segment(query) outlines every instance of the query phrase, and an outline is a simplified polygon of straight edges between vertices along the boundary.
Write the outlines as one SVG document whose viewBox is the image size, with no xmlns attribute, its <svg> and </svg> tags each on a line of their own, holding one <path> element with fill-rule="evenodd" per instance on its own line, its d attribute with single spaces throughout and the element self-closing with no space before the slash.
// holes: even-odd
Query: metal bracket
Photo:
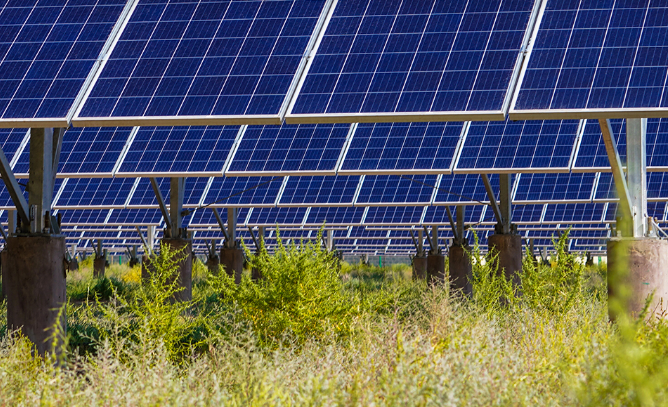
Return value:
<svg viewBox="0 0 668 407">
<path fill-rule="evenodd" d="M 172 230 L 172 226 L 169 212 L 165 203 L 163 196 L 161 192 L 156 178 L 150 178 L 150 181 L 157 200 L 163 216 L 164 221 L 168 230 Z"/>
<path fill-rule="evenodd" d="M 622 235 L 631 237 L 633 234 L 633 230 L 632 223 L 633 215 L 630 203 L 631 201 L 627 183 L 624 174 L 620 157 L 619 156 L 617 145 L 609 119 L 599 119 L 599 125 L 601 129 L 603 139 L 613 175 L 616 189 L 619 197 L 619 210 L 621 211 L 623 220 L 618 226 L 618 230 L 622 231 Z"/>
</svg>

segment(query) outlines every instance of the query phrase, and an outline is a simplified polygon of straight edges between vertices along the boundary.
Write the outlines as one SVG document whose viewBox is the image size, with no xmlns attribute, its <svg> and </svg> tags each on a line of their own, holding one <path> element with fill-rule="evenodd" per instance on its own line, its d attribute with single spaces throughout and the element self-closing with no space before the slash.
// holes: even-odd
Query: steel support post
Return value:
<svg viewBox="0 0 668 407">
<path fill-rule="evenodd" d="M 244 254 L 242 249 L 237 247 L 236 242 L 236 233 L 238 212 L 238 208 L 228 208 L 227 232 L 222 231 L 226 234 L 225 244 L 220 253 L 220 261 L 221 265 L 227 274 L 235 279 L 235 283 L 238 284 L 241 282 L 241 277 L 243 272 L 244 258 Z"/>
<path fill-rule="evenodd" d="M 646 137 L 647 119 L 626 119 L 627 139 L 627 182 L 630 201 L 629 205 L 633 216 L 633 237 L 637 238 L 647 236 L 647 192 L 646 169 Z"/>
<path fill-rule="evenodd" d="M 182 217 L 184 197 L 184 184 L 185 178 L 179 177 L 174 177 L 170 179 L 170 217 L 172 228 L 171 237 L 176 238 L 186 238 L 187 234 L 182 225 Z"/>
<path fill-rule="evenodd" d="M 427 258 L 427 280 L 429 284 L 442 284 L 445 280 L 445 256 L 441 252 L 438 242 L 438 225 L 432 225 L 431 249 Z"/>
<path fill-rule="evenodd" d="M 66 300 L 65 285 L 65 255 L 67 248 L 64 236 L 56 235 L 52 232 L 52 203 L 55 178 L 62 141 L 62 129 L 30 129 L 30 170 L 27 189 L 29 198 L 27 203 L 3 154 L 0 154 L 0 169 L 21 221 L 19 228 L 13 211 L 9 213 L 10 235 L 7 239 L 5 260 L 3 265 L 3 277 L 7 292 L 7 324 L 9 329 L 20 329 L 35 345 L 39 355 L 52 351 L 59 353 L 62 349 L 61 344 L 64 337 L 59 337 L 54 348 L 54 341 L 48 340 L 54 333 L 54 328 L 64 335 L 66 330 L 65 309 Z"/>
<path fill-rule="evenodd" d="M 620 197 L 620 210 L 622 216 L 617 227 L 622 231 L 622 238 L 611 238 L 607 244 L 608 268 L 608 296 L 609 314 L 612 320 L 624 315 L 634 318 L 639 316 L 645 307 L 647 299 L 651 296 L 652 302 L 649 307 L 649 316 L 663 304 L 668 303 L 668 241 L 658 239 L 648 223 L 647 206 L 646 167 L 646 137 L 647 119 L 626 119 L 627 143 L 627 177 L 624 179 L 614 137 L 609 121 L 600 121 L 614 177 L 616 188 Z"/>
</svg>

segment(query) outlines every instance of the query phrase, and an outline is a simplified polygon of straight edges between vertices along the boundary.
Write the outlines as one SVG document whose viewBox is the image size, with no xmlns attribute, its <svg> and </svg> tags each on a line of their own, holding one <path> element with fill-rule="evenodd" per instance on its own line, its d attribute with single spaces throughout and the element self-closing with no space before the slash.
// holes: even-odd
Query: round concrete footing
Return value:
<svg viewBox="0 0 668 407">
<path fill-rule="evenodd" d="M 504 273 L 506 278 L 512 281 L 515 286 L 520 286 L 521 282 L 520 278 L 520 274 L 522 270 L 522 247 L 521 236 L 517 235 L 511 235 L 495 234 L 488 237 L 488 245 L 489 251 L 497 254 L 495 265 L 499 273 Z"/>
<path fill-rule="evenodd" d="M 66 250 L 65 236 L 31 236 L 29 237 L 8 237 L 6 248 L 7 253 L 3 263 L 3 283 L 7 296 L 7 321 L 8 329 L 21 329 L 22 333 L 35 344 L 37 352 L 41 355 L 55 350 L 57 354 L 63 349 L 58 343 L 55 349 L 50 338 L 54 333 L 54 328 L 58 327 L 64 338 L 66 330 L 66 283 L 64 254 Z M 57 318 L 62 309 L 61 319 Z"/>
<path fill-rule="evenodd" d="M 472 295 L 472 290 L 471 282 L 472 274 L 472 266 L 468 255 L 465 248 L 461 246 L 456 246 L 454 245 L 449 247 L 449 275 L 450 285 L 452 290 L 461 290 L 466 295 Z"/>
<path fill-rule="evenodd" d="M 220 260 L 218 256 L 214 256 L 216 257 L 208 257 L 207 260 L 206 265 L 209 273 L 213 275 L 218 275 L 220 271 Z"/>
<path fill-rule="evenodd" d="M 441 254 L 437 254 L 433 255 L 427 255 L 427 280 L 429 284 L 441 284 L 445 282 L 445 256 Z"/>
<path fill-rule="evenodd" d="M 664 240 L 644 238 L 637 239 L 629 238 L 613 238 L 607 242 L 607 250 L 608 302 L 610 319 L 615 320 L 621 312 L 636 319 L 644 308 L 649 296 L 653 295 L 648 311 L 648 315 L 668 309 L 668 241 Z"/>
<path fill-rule="evenodd" d="M 413 269 L 412 278 L 415 280 L 425 280 L 427 277 L 427 256 L 416 256 L 413 258 L 412 271 Z"/>
<path fill-rule="evenodd" d="M 242 249 L 234 248 L 223 248 L 220 252 L 220 257 L 221 265 L 225 271 L 229 276 L 234 278 L 236 284 L 240 284 L 243 270 L 244 258 L 244 254 Z"/>
<path fill-rule="evenodd" d="M 101 257 L 95 257 L 93 264 L 93 274 L 94 278 L 101 278 L 105 276 L 106 260 L 107 259 L 103 256 Z"/>
<path fill-rule="evenodd" d="M 178 283 L 184 289 L 174 295 L 175 300 L 180 301 L 190 301 L 192 297 L 192 241 L 187 239 L 173 238 L 163 238 L 161 241 L 161 246 L 169 245 L 170 251 L 179 251 L 178 257 L 182 259 L 181 260 L 178 265 L 178 272 L 176 276 Z"/>
</svg>

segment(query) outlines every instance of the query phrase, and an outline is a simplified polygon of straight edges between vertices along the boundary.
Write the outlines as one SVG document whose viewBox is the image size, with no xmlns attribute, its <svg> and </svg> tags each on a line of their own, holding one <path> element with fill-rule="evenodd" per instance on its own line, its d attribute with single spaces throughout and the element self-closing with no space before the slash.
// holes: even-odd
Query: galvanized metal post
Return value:
<svg viewBox="0 0 668 407">
<path fill-rule="evenodd" d="M 511 196 L 512 183 L 511 174 L 499 174 L 500 188 L 500 192 L 499 196 L 500 204 L 500 210 L 502 221 L 503 234 L 511 234 L 512 207 Z"/>
<path fill-rule="evenodd" d="M 334 231 L 330 229 L 329 228 L 326 232 L 326 240 L 327 250 L 331 252 L 332 251 L 334 250 Z"/>
<path fill-rule="evenodd" d="M 10 236 L 16 234 L 17 228 L 17 211 L 15 210 L 9 210 L 7 211 L 8 217 L 8 235 Z"/>
<path fill-rule="evenodd" d="M 438 239 L 438 225 L 432 225 L 432 234 L 431 238 L 432 243 L 431 245 L 432 249 L 430 254 L 438 254 L 439 252 Z"/>
<path fill-rule="evenodd" d="M 184 196 L 184 184 L 185 178 L 179 177 L 174 177 L 170 179 L 170 214 L 172 230 L 171 231 L 172 238 L 183 238 L 184 236 L 182 225 L 182 216 Z"/>
<path fill-rule="evenodd" d="M 629 193 L 631 211 L 633 218 L 633 237 L 643 237 L 647 235 L 647 203 L 646 158 L 646 137 L 647 119 L 626 119 L 627 143 L 627 182 Z"/>
<path fill-rule="evenodd" d="M 236 230 L 237 224 L 238 208 L 228 208 L 228 216 L 227 223 L 228 229 L 226 245 L 227 248 L 236 248 Z"/>
<path fill-rule="evenodd" d="M 423 231 L 422 229 L 418 229 L 418 251 L 417 255 L 419 256 L 423 256 L 424 254 L 423 239 Z"/>
<path fill-rule="evenodd" d="M 465 218 L 466 206 L 458 206 L 456 214 L 457 221 L 456 225 L 457 229 L 457 234 L 458 240 L 457 245 L 463 246 L 465 240 L 464 236 Z"/>
<path fill-rule="evenodd" d="M 155 227 L 154 225 L 151 225 L 147 226 L 147 240 L 150 252 L 151 251 L 153 251 L 154 247 L 155 231 Z"/>
<path fill-rule="evenodd" d="M 31 132 L 29 162 L 30 162 L 30 171 L 28 185 L 28 204 L 32 211 L 30 233 L 41 233 L 47 230 L 47 222 L 45 216 L 47 210 L 50 214 L 53 191 L 53 165 L 52 161 L 53 157 L 53 128 L 32 128 Z"/>
</svg>

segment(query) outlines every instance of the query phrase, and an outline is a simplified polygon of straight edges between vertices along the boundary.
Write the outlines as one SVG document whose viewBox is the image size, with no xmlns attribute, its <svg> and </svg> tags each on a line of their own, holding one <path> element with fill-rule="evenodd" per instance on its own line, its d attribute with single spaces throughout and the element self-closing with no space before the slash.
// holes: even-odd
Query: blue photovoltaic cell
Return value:
<svg viewBox="0 0 668 407">
<path fill-rule="evenodd" d="M 245 132 L 237 150 L 231 165 L 228 171 L 255 172 L 318 171 L 334 171 L 347 135 L 349 131 L 350 125 L 334 124 L 319 124 L 316 125 L 249 126 Z"/>
<path fill-rule="evenodd" d="M 290 177 L 288 180 L 279 204 L 352 204 L 355 192 L 359 184 L 360 176 L 333 176 L 323 177 L 317 176 L 311 177 L 306 176 L 302 177 Z"/>
<path fill-rule="evenodd" d="M 581 168 L 600 168 L 610 169 L 610 164 L 607 155 L 600 127 L 598 120 L 587 120 L 582 137 L 577 157 L 575 161 L 574 169 Z M 616 140 L 618 152 L 622 161 L 625 161 L 626 155 L 626 128 L 624 120 L 613 119 L 611 123 L 612 130 Z M 650 160 L 649 149 L 648 149 L 648 164 Z M 648 131 L 648 148 L 650 136 Z"/>
<path fill-rule="evenodd" d="M 197 210 L 192 214 L 191 219 L 189 223 L 191 228 L 194 225 L 215 225 L 214 227 L 219 230 L 217 221 L 214 215 L 212 210 L 208 208 L 202 208 Z M 245 222 L 248 212 L 249 208 L 239 208 L 237 216 L 238 224 L 242 224 Z M 220 209 L 219 207 L 218 211 L 220 216 L 224 223 L 228 222 L 227 221 L 227 215 L 228 211 L 225 209 Z"/>
<path fill-rule="evenodd" d="M 250 225 L 265 225 L 274 226 L 278 224 L 302 225 L 307 208 L 255 208 L 251 214 L 250 218 L 247 223 Z"/>
<path fill-rule="evenodd" d="M 124 147 L 131 132 L 132 128 L 128 127 L 112 128 L 71 128 L 64 133 L 59 165 L 59 173 L 111 173 Z"/>
<path fill-rule="evenodd" d="M 450 123 L 404 123 L 382 124 L 359 124 L 355 133 L 342 166 L 341 170 L 449 170 L 457 143 L 460 137 L 463 124 L 459 121 Z"/>
<path fill-rule="evenodd" d="M 223 167 L 236 136 L 239 130 L 239 126 L 222 126 L 194 127 L 140 127 L 118 172 L 160 173 L 171 172 L 217 172 L 222 173 Z"/>
<path fill-rule="evenodd" d="M 544 204 L 535 204 L 533 205 L 519 205 L 513 206 L 512 222 L 517 223 L 535 222 L 539 222 L 544 208 Z"/>
<path fill-rule="evenodd" d="M 604 203 L 579 203 L 577 204 L 549 204 L 546 212 L 544 222 L 559 222 L 567 225 L 570 222 L 583 222 L 600 223 L 603 213 Z"/>
<path fill-rule="evenodd" d="M 575 200 L 590 200 L 595 178 L 595 173 L 551 173 L 549 174 L 521 174 L 515 195 L 514 200 L 521 201 Z"/>
<path fill-rule="evenodd" d="M 557 109 L 599 109 L 650 108 L 666 107 L 668 103 L 665 93 L 668 68 L 668 22 L 665 3 L 646 0 L 626 1 L 605 0 L 580 2 L 569 0 L 549 0 L 543 16 L 514 108 L 516 110 Z"/>
<path fill-rule="evenodd" d="M 356 204 L 361 205 L 368 203 L 430 203 L 433 190 L 437 179 L 437 175 L 412 175 L 406 178 L 393 175 L 379 175 L 377 176 L 366 176 L 362 185 Z"/>
<path fill-rule="evenodd" d="M 531 168 L 568 168 L 579 124 L 578 120 L 565 120 L 561 121 L 536 121 L 472 122 L 469 129 L 456 169 L 491 169 L 510 168 L 514 169 Z"/>
<path fill-rule="evenodd" d="M 310 211 L 306 223 L 309 224 L 319 225 L 326 224 L 326 225 L 333 224 L 360 224 L 364 212 L 364 208 L 358 207 L 313 207 Z"/>
<path fill-rule="evenodd" d="M 668 173 L 662 172 L 650 172 L 646 174 L 647 190 L 647 198 L 664 198 L 668 199 Z M 617 199 L 617 193 L 613 177 L 611 173 L 602 173 L 600 176 L 599 184 L 597 189 L 596 198 L 604 200 Z"/>
<path fill-rule="evenodd" d="M 78 225 L 85 224 L 96 224 L 103 225 L 109 213 L 108 209 L 104 210 L 60 210 L 58 213 L 62 214 L 62 224 L 64 228 L 71 228 Z M 75 234 L 75 232 L 69 232 L 70 237 Z M 76 232 L 77 236 L 81 232 Z"/>
<path fill-rule="evenodd" d="M 382 224 L 393 223 L 412 224 L 419 225 L 424 210 L 424 206 L 407 206 L 405 207 L 369 207 L 364 224 Z"/>
<path fill-rule="evenodd" d="M 137 6 L 79 115 L 80 117 L 173 116 L 277 115 L 300 63 L 325 1 L 321 0 L 302 1 L 298 0 L 280 1 L 237 0 L 204 2 L 187 0 L 181 2 L 141 0 Z"/>
<path fill-rule="evenodd" d="M 120 223 L 133 225 L 158 224 L 162 222 L 162 212 L 158 209 L 125 209 L 121 210 L 112 210 L 108 223 Z M 144 235 L 147 232 L 143 231 Z"/>
<path fill-rule="evenodd" d="M 430 206 L 425 214 L 424 224 L 428 225 L 433 224 L 449 224 L 449 219 L 446 211 L 445 206 Z M 484 206 L 482 205 L 470 205 L 466 206 L 465 217 L 465 223 L 468 224 L 480 222 L 481 216 Z M 450 206 L 453 218 L 456 222 L 456 214 L 459 207 Z"/>
<path fill-rule="evenodd" d="M 609 171 L 610 166 L 601 133 L 600 127 L 597 120 L 587 120 L 574 170 L 581 168 L 601 168 Z M 647 167 L 668 167 L 668 121 L 665 119 L 648 119 L 647 124 L 646 141 Z M 620 159 L 625 163 L 626 157 L 626 125 L 624 120 L 618 119 L 611 119 L 611 125 L 617 144 Z"/>
<path fill-rule="evenodd" d="M 88 206 L 92 205 L 117 206 L 123 206 L 125 203 L 132 189 L 135 180 L 128 178 L 84 178 L 80 179 L 74 178 L 69 178 L 58 200 L 55 204 L 56 207 L 71 206 Z"/>
<path fill-rule="evenodd" d="M 476 174 L 456 174 L 454 175 L 445 175 L 443 176 L 434 202 L 454 202 L 489 201 L 484 184 L 480 175 Z M 499 176 L 494 174 L 489 176 L 491 186 L 497 194 L 496 198 L 498 199 L 499 183 Z"/>
<path fill-rule="evenodd" d="M 215 203 L 219 205 L 250 204 L 274 204 L 283 181 L 283 177 L 228 177 L 225 178 L 219 177 L 214 179 L 207 195 L 204 204 L 210 204 Z"/>
<path fill-rule="evenodd" d="M 291 113 L 296 114 L 334 113 L 409 112 L 501 111 L 518 57 L 534 2 L 502 0 L 441 1 L 433 0 L 419 2 L 377 0 L 355 1 L 339 1 L 329 23 Z"/>
<path fill-rule="evenodd" d="M 147 178 L 141 178 L 134 193 L 128 205 L 130 206 L 143 205 L 159 205 L 149 179 Z M 184 185 L 184 204 L 198 204 L 201 198 L 205 186 L 208 179 L 190 178 L 186 178 Z M 170 201 L 170 178 L 157 178 L 159 187 L 166 204 L 169 205 Z"/>
<path fill-rule="evenodd" d="M 73 2 L 61 0 L 3 2 L 0 11 L 0 119 L 65 118 L 90 71 L 98 57 L 125 4 L 125 0 L 84 0 Z"/>
<path fill-rule="evenodd" d="M 7 159 L 11 162 L 14 157 L 14 155 L 19 148 L 24 138 L 26 137 L 27 129 L 15 128 L 17 129 L 0 129 L 0 144 L 3 151 Z M 17 166 L 14 166 L 15 172 L 19 172 Z"/>
</svg>

